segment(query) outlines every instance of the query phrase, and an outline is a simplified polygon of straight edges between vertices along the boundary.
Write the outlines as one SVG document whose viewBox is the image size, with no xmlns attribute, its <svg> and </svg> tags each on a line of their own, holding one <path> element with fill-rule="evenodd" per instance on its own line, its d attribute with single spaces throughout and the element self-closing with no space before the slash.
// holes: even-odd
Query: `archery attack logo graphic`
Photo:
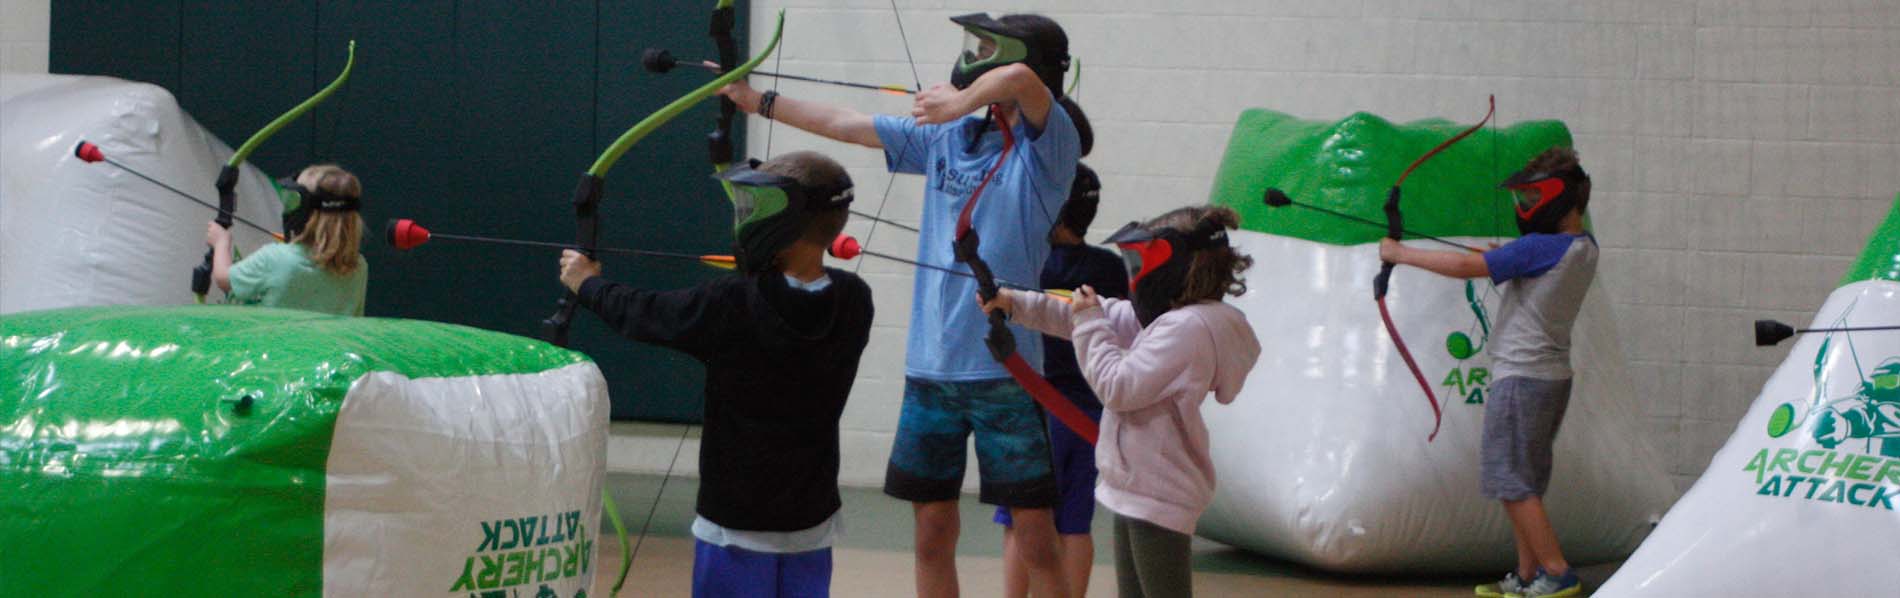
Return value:
<svg viewBox="0 0 1900 598">
<path fill-rule="evenodd" d="M 479 522 L 481 542 L 466 559 L 460 574 L 448 591 L 474 598 L 563 598 L 551 586 L 561 581 L 581 577 L 591 572 L 595 547 L 579 510 L 560 513 L 524 516 Z M 523 589 L 533 584 L 540 584 L 533 594 L 523 594 Z M 586 598 L 586 589 L 580 589 L 572 598 Z"/>
<path fill-rule="evenodd" d="M 1484 299 L 1479 298 L 1475 281 L 1466 280 L 1464 294 L 1475 321 L 1464 330 L 1452 332 L 1446 336 L 1445 345 L 1447 353 L 1458 361 L 1441 380 L 1440 384 L 1452 394 L 1464 397 L 1463 404 L 1482 404 L 1491 375 L 1488 368 L 1477 365 L 1466 365 L 1467 361 L 1481 354 L 1488 342 L 1490 331 L 1488 312 Z M 1474 343 L 1473 333 L 1478 335 Z"/>
<path fill-rule="evenodd" d="M 1823 339 L 1812 366 L 1813 390 L 1804 399 L 1782 403 L 1772 411 L 1765 431 L 1769 438 L 1779 439 L 1798 433 L 1791 440 L 1806 440 L 1820 448 L 1761 448 L 1750 458 L 1742 471 L 1753 473 L 1759 496 L 1837 503 L 1845 507 L 1895 510 L 1895 499 L 1900 497 L 1900 355 L 1868 359 L 1878 364 L 1867 370 L 1850 333 L 1831 333 Z M 1834 323 L 1843 327 L 1852 307 Z M 1853 374 L 1853 379 L 1842 379 L 1839 374 Z"/>
</svg>

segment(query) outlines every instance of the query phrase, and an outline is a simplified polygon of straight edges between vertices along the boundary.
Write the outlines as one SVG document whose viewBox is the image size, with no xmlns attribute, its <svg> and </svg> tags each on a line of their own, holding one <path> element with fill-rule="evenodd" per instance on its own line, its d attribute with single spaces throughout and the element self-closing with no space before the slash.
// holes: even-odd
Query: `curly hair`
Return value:
<svg viewBox="0 0 1900 598">
<path fill-rule="evenodd" d="M 1247 289 L 1242 273 L 1252 266 L 1253 259 L 1236 251 L 1229 244 L 1201 250 L 1190 265 L 1183 290 L 1171 303 L 1171 307 L 1179 307 L 1205 301 L 1221 301 L 1224 296 L 1244 294 Z M 1236 230 L 1241 222 L 1238 213 L 1230 208 L 1218 206 L 1191 206 L 1170 211 L 1148 221 L 1142 227 L 1152 230 L 1168 228 L 1185 233 L 1217 227 L 1221 230 Z"/>
</svg>

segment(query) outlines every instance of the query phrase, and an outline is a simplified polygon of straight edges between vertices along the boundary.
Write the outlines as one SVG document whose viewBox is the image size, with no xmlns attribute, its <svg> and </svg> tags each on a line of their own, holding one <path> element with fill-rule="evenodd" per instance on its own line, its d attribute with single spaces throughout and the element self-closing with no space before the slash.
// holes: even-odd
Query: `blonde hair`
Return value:
<svg viewBox="0 0 1900 598">
<path fill-rule="evenodd" d="M 302 231 L 291 241 L 305 246 L 309 259 L 330 275 L 343 276 L 353 273 L 361 264 L 360 243 L 364 226 L 359 213 L 355 211 L 341 212 L 328 212 L 316 210 L 314 206 L 306 206 L 310 211 L 308 220 Z M 319 164 L 305 168 L 299 176 L 312 173 L 317 179 L 312 189 L 344 197 L 360 198 L 362 193 L 361 183 L 356 176 L 335 164 Z"/>
</svg>

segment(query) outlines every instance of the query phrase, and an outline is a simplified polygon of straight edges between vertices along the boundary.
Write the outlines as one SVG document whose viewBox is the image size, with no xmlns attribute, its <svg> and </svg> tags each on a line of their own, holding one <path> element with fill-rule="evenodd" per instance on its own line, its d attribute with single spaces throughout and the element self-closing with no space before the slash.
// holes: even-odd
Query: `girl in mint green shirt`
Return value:
<svg viewBox="0 0 1900 598">
<path fill-rule="evenodd" d="M 212 281 L 225 292 L 229 303 L 296 309 L 348 316 L 363 316 L 368 266 L 359 249 L 364 226 L 359 214 L 361 185 L 356 176 L 331 163 L 307 167 L 292 181 L 279 181 L 280 186 L 301 196 L 301 203 L 286 221 L 288 242 L 268 244 L 234 265 L 230 232 L 213 221 L 207 229 L 207 241 L 214 249 Z M 300 230 L 292 230 L 300 210 L 309 217 Z"/>
</svg>

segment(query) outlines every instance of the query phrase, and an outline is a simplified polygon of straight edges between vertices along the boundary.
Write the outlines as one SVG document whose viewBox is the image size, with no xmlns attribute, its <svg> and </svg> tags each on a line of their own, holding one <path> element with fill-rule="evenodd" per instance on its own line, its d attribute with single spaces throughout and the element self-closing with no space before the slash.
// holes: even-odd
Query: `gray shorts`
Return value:
<svg viewBox="0 0 1900 598">
<path fill-rule="evenodd" d="M 1481 492 L 1485 497 L 1506 501 L 1518 501 L 1545 494 L 1548 486 L 1552 467 L 1554 440 L 1566 411 L 1571 389 L 1571 380 L 1546 380 L 1514 376 L 1496 380 L 1491 384 L 1485 406 L 1481 452 Z"/>
</svg>

